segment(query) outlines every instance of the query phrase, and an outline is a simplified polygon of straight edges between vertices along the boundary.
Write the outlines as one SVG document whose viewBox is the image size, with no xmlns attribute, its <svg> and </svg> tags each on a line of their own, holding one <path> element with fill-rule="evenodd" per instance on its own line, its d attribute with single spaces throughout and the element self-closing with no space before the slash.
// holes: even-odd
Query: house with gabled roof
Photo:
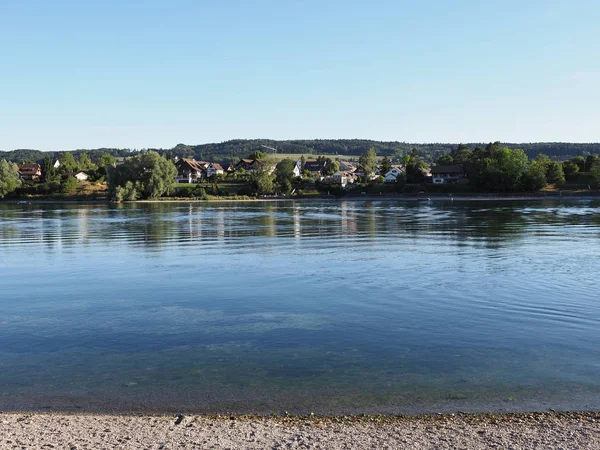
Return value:
<svg viewBox="0 0 600 450">
<path fill-rule="evenodd" d="M 392 167 L 388 172 L 384 174 L 384 182 L 389 182 L 391 183 L 396 182 L 398 176 L 405 174 L 405 170 L 403 167 L 399 166 L 392 166 Z"/>
<path fill-rule="evenodd" d="M 216 175 L 220 175 L 224 174 L 224 170 L 222 166 L 218 163 L 211 163 L 207 166 L 206 171 L 206 176 L 210 178 L 211 176 Z"/>
<path fill-rule="evenodd" d="M 455 164 L 453 165 L 441 165 L 435 166 L 431 168 L 431 172 L 432 182 L 435 184 L 444 184 L 467 183 L 467 175 L 464 169 L 464 166 L 460 164 Z"/>
<path fill-rule="evenodd" d="M 26 164 L 18 164 L 18 171 L 20 176 L 23 180 L 34 181 L 39 180 L 42 174 L 41 166 L 36 163 L 30 163 Z"/>
<path fill-rule="evenodd" d="M 178 183 L 197 183 L 201 178 L 206 176 L 207 167 L 210 163 L 203 161 L 197 161 L 193 159 L 181 158 L 176 163 L 177 172 L 176 181 Z"/>
</svg>

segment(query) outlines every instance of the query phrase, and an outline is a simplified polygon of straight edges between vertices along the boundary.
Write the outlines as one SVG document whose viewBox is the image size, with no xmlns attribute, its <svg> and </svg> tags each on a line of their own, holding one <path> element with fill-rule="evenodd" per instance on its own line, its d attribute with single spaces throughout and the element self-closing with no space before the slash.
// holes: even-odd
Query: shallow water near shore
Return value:
<svg viewBox="0 0 600 450">
<path fill-rule="evenodd" d="M 145 411 L 339 413 L 399 413 L 554 409 L 591 410 L 600 409 L 600 304 L 596 279 L 600 263 L 600 202 L 596 200 L 417 202 L 373 201 L 88 205 L 62 204 L 0 204 L 0 410 Z"/>
</svg>

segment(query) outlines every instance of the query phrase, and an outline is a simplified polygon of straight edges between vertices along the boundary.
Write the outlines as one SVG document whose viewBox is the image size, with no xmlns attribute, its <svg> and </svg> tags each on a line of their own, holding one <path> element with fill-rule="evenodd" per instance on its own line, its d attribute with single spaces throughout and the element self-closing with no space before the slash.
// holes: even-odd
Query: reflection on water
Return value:
<svg viewBox="0 0 600 450">
<path fill-rule="evenodd" d="M 593 202 L 381 202 L 168 203 L 84 206 L 80 205 L 0 205 L 0 409 L 78 409 L 232 411 L 401 412 L 481 409 L 600 408 L 600 309 L 595 282 L 600 252 L 600 204 Z"/>
</svg>

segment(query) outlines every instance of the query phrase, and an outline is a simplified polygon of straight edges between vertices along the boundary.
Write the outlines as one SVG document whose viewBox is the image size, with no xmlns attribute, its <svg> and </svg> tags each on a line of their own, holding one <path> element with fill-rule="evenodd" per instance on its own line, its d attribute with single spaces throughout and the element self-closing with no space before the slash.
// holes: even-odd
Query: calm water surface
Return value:
<svg viewBox="0 0 600 450">
<path fill-rule="evenodd" d="M 597 276 L 600 265 L 600 203 L 596 201 L 412 202 L 305 202 L 305 203 L 74 205 L 0 204 L 0 409 L 228 412 L 424 412 L 469 410 L 600 409 L 600 304 Z"/>
</svg>

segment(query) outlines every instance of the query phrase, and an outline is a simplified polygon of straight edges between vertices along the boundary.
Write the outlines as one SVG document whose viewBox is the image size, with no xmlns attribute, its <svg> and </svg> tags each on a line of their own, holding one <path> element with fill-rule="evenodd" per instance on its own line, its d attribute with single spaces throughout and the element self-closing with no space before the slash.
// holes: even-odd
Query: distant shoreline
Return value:
<svg viewBox="0 0 600 450">
<path fill-rule="evenodd" d="M 417 201 L 421 202 L 436 201 L 456 202 L 467 201 L 532 201 L 555 200 L 587 200 L 600 198 L 600 191 L 589 191 L 584 193 L 580 192 L 540 193 L 506 194 L 489 193 L 475 194 L 435 194 L 431 193 L 415 194 L 344 196 L 292 197 L 277 197 L 273 196 L 258 198 L 234 199 L 225 197 L 221 198 L 202 199 L 190 198 L 169 198 L 149 199 L 123 202 L 119 204 L 151 203 L 237 203 L 248 202 L 252 203 L 261 202 L 315 202 L 328 201 L 332 202 L 349 201 L 391 201 L 410 202 Z M 0 200 L 0 204 L 55 204 L 60 203 L 83 204 L 118 204 L 108 200 L 62 199 L 49 199 L 39 198 L 16 200 L 17 199 Z"/>
</svg>

